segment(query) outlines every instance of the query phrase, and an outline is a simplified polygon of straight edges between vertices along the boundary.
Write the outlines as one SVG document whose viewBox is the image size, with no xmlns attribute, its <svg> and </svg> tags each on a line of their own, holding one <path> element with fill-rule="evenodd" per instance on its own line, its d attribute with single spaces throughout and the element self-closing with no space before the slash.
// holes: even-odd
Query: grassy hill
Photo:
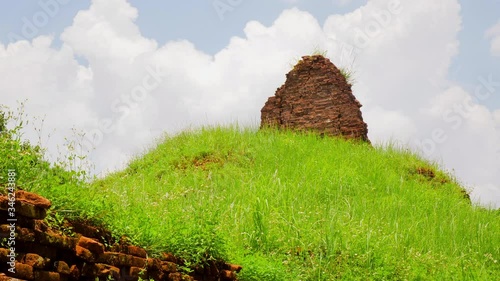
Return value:
<svg viewBox="0 0 500 281">
<path fill-rule="evenodd" d="M 20 178 L 20 183 L 53 201 L 57 208 L 105 223 L 115 233 L 126 234 L 136 243 L 149 249 L 151 254 L 169 251 L 181 256 L 193 264 L 202 264 L 210 260 L 222 259 L 243 265 L 240 280 L 495 280 L 500 274 L 500 212 L 471 205 L 460 186 L 448 175 L 409 151 L 389 147 L 383 148 L 316 135 L 267 130 L 258 131 L 233 127 L 229 128 L 209 128 L 186 132 L 164 139 L 157 147 L 132 161 L 126 169 L 90 183 L 83 183 L 65 172 L 34 172 L 32 178 Z M 2 144 L 2 168 L 18 163 L 3 154 L 12 153 Z M 20 166 L 18 174 L 27 173 L 38 166 Z"/>
</svg>

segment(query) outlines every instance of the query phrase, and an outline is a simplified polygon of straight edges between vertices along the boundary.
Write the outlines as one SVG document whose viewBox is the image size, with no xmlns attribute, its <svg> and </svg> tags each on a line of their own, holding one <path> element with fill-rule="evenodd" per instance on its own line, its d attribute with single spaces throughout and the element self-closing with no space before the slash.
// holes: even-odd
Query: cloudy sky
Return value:
<svg viewBox="0 0 500 281">
<path fill-rule="evenodd" d="M 89 155 L 98 172 L 119 169 L 133 156 L 150 147 L 163 132 L 174 133 L 186 128 L 204 124 L 237 123 L 247 126 L 258 126 L 262 105 L 285 80 L 285 75 L 300 56 L 312 53 L 315 49 L 326 50 L 329 58 L 338 66 L 354 72 L 353 92 L 362 104 L 363 116 L 369 127 L 369 138 L 376 144 L 395 142 L 408 147 L 437 162 L 472 190 L 474 201 L 500 207 L 500 1 L 412 0 L 266 0 L 194 0 L 172 1 L 106 0 L 81 1 L 61 0 L 20 1 L 2 1 L 0 10 L 0 103 L 15 109 L 19 101 L 27 100 L 25 110 L 28 115 L 44 119 L 42 132 L 28 129 L 24 136 L 35 141 L 40 137 L 51 154 L 65 153 L 64 142 L 85 134 L 79 142 L 85 149 L 94 148 Z"/>
</svg>

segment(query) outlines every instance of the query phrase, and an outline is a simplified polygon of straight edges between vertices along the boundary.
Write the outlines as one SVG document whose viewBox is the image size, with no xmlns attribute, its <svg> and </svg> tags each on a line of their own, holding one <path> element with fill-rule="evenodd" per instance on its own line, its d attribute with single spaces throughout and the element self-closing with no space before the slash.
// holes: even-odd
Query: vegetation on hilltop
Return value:
<svg viewBox="0 0 500 281">
<path fill-rule="evenodd" d="M 85 184 L 82 179 L 83 170 L 69 170 L 65 169 L 64 163 L 49 163 L 44 157 L 44 149 L 39 145 L 33 145 L 23 139 L 22 129 L 27 123 L 26 117 L 21 108 L 16 112 L 0 107 L 0 185 L 7 184 L 7 170 L 11 169 L 16 172 L 16 185 L 21 188 L 29 189 L 38 191 L 51 190 L 44 195 L 50 195 L 60 189 L 74 189 Z M 1 190 L 0 192 L 5 192 L 5 190 Z"/>
<path fill-rule="evenodd" d="M 167 137 L 152 150 L 132 160 L 126 169 L 89 183 L 78 181 L 74 174 L 44 161 L 40 150 L 3 131 L 0 138 L 0 167 L 3 171 L 14 166 L 19 176 L 19 185 L 26 189 L 39 193 L 54 202 L 55 208 L 76 211 L 80 215 L 105 223 L 115 233 L 126 234 L 134 242 L 149 249 L 151 255 L 169 250 L 194 265 L 222 259 L 243 265 L 240 280 L 494 280 L 500 273 L 500 212 L 472 205 L 464 196 L 463 189 L 448 175 L 410 151 L 393 147 L 373 147 L 367 144 L 303 133 L 216 127 L 184 132 L 178 135 Z"/>
</svg>

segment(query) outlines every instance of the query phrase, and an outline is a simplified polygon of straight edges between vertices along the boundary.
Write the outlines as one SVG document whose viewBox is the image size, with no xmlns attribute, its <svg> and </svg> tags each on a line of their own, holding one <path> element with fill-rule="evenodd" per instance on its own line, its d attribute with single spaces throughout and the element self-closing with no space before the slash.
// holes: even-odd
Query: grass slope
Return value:
<svg viewBox="0 0 500 281">
<path fill-rule="evenodd" d="M 36 185 L 36 191 L 56 202 L 59 208 L 75 210 L 106 223 L 115 233 L 126 234 L 135 242 L 150 249 L 151 253 L 170 251 L 193 263 L 203 263 L 209 260 L 224 259 L 243 265 L 240 280 L 494 280 L 500 273 L 500 212 L 472 206 L 464 199 L 461 187 L 435 166 L 406 151 L 390 148 L 378 148 L 334 138 L 321 138 L 315 135 L 272 131 L 255 131 L 238 128 L 209 128 L 180 134 L 166 139 L 153 150 L 131 162 L 128 168 L 83 187 L 69 185 L 53 186 Z"/>
</svg>

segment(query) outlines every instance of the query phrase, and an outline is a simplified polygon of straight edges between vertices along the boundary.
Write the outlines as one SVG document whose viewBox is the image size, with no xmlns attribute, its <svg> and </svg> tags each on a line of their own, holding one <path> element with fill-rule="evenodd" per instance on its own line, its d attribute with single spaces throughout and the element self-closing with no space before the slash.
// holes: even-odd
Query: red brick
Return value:
<svg viewBox="0 0 500 281">
<path fill-rule="evenodd" d="M 162 262 L 159 259 L 149 258 L 147 260 L 147 266 L 148 270 L 158 271 L 161 270 L 162 266 Z"/>
<path fill-rule="evenodd" d="M 17 227 L 17 239 L 21 240 L 19 241 L 30 242 L 35 242 L 36 238 L 35 233 L 33 230 L 27 228 L 23 228 L 19 227 L 18 229 Z"/>
<path fill-rule="evenodd" d="M 168 280 L 171 281 L 182 281 L 182 274 L 180 273 L 170 273 L 168 276 Z"/>
<path fill-rule="evenodd" d="M 45 271 L 36 271 L 34 272 L 35 280 L 44 281 L 60 281 L 61 279 L 59 273 L 55 272 Z"/>
<path fill-rule="evenodd" d="M 171 262 L 176 263 L 178 262 L 176 257 L 173 254 L 169 253 L 162 253 L 160 259 L 163 261 L 167 261 Z"/>
<path fill-rule="evenodd" d="M 145 272 L 144 268 L 136 267 L 130 267 L 128 275 L 133 276 L 131 277 L 136 277 L 136 278 L 140 277 L 144 278 L 146 274 L 145 275 L 146 271 Z"/>
<path fill-rule="evenodd" d="M 23 228 L 18 226 L 16 226 L 14 232 L 16 236 L 16 240 L 27 242 L 34 242 L 35 240 L 35 234 L 33 230 L 27 228 Z M 4 224 L 0 225 L 0 231 L 1 233 L 5 233 L 4 235 L 8 237 L 10 235 L 11 229 L 9 224 Z"/>
<path fill-rule="evenodd" d="M 51 205 L 50 201 L 41 196 L 34 193 L 29 192 L 22 190 L 17 190 L 15 193 L 15 202 L 16 214 L 19 215 L 30 218 L 39 219 L 45 218 L 47 209 L 49 209 Z M 7 210 L 10 206 L 8 205 L 9 201 L 8 196 L 0 196 L 0 210 Z"/>
<path fill-rule="evenodd" d="M 28 252 L 22 259 L 22 263 L 32 266 L 33 268 L 42 269 L 46 267 L 46 265 L 51 261 L 37 254 L 29 253 Z"/>
<path fill-rule="evenodd" d="M 122 266 L 126 266 L 145 267 L 146 263 L 146 259 L 141 258 L 121 253 L 113 252 L 105 252 L 98 258 L 98 262 L 104 263 L 112 265 L 121 267 Z"/>
<path fill-rule="evenodd" d="M 24 281 L 26 280 L 15 278 L 9 277 L 2 273 L 0 273 L 0 281 Z"/>
<path fill-rule="evenodd" d="M 147 274 L 143 279 L 150 278 L 148 279 L 159 280 L 168 280 L 166 274 L 164 272 L 160 271 L 148 271 Z"/>
<path fill-rule="evenodd" d="M 70 268 L 70 277 L 75 280 L 79 280 L 81 275 L 81 271 L 80 270 L 76 265 L 72 265 Z"/>
<path fill-rule="evenodd" d="M 261 127 L 277 127 L 281 129 L 290 129 L 302 131 L 313 131 L 332 136 L 340 135 L 348 138 L 357 139 L 369 142 L 367 135 L 368 131 L 366 123 L 364 123 L 360 109 L 361 105 L 352 94 L 351 86 L 338 69 L 329 59 L 319 55 L 313 56 L 304 56 L 293 69 L 286 76 L 286 82 L 276 91 L 275 96 L 270 97 L 261 110 Z"/>
<path fill-rule="evenodd" d="M 10 254 L 10 250 L 5 248 L 0 248 L 0 262 L 6 262 L 10 261 L 10 257 L 7 256 Z"/>
<path fill-rule="evenodd" d="M 110 276 L 116 276 L 120 274 L 120 269 L 114 266 L 109 265 L 107 264 L 97 263 L 94 265 L 94 269 L 93 273 L 98 276 L 101 277 L 112 275 Z"/>
<path fill-rule="evenodd" d="M 71 274 L 71 270 L 67 263 L 64 261 L 57 261 L 54 263 L 56 272 L 61 273 L 59 274 L 69 275 Z"/>
<path fill-rule="evenodd" d="M 222 270 L 220 274 L 221 275 L 220 278 L 222 281 L 227 281 L 236 280 L 236 276 L 237 277 L 235 272 L 227 270 Z"/>
<path fill-rule="evenodd" d="M 33 268 L 34 267 L 17 262 L 15 264 L 15 273 L 13 273 L 9 271 L 5 272 L 6 275 L 17 278 L 29 280 L 34 280 L 34 275 Z"/>
<path fill-rule="evenodd" d="M 142 248 L 135 246 L 130 245 L 128 246 L 127 247 L 127 254 L 128 254 L 139 257 L 144 258 L 148 257 L 147 256 L 147 252 Z"/>
<path fill-rule="evenodd" d="M 93 239 L 83 236 L 81 236 L 78 241 L 77 245 L 81 247 L 85 248 L 89 250 L 94 254 L 97 256 L 102 255 L 100 254 L 104 253 L 105 248 L 104 245 Z"/>
<path fill-rule="evenodd" d="M 16 196 L 16 201 L 17 201 L 32 205 L 45 209 L 49 209 L 51 206 L 51 202 L 47 199 L 37 194 L 23 190 L 18 190 L 15 192 Z"/>
<path fill-rule="evenodd" d="M 225 267 L 226 270 L 238 272 L 242 269 L 242 266 L 234 264 L 226 264 Z"/>
<path fill-rule="evenodd" d="M 168 276 L 168 280 L 173 281 L 189 281 L 194 280 L 194 278 L 190 276 L 181 274 L 182 273 L 170 273 Z"/>
<path fill-rule="evenodd" d="M 85 261 L 93 263 L 96 260 L 94 255 L 87 249 L 80 246 L 76 246 L 75 250 L 76 254 L 76 256 L 80 258 Z"/>
<path fill-rule="evenodd" d="M 161 267 L 163 271 L 168 272 L 174 273 L 177 272 L 177 264 L 170 262 L 166 261 L 163 261 L 161 262 L 162 266 L 163 267 Z"/>
</svg>

